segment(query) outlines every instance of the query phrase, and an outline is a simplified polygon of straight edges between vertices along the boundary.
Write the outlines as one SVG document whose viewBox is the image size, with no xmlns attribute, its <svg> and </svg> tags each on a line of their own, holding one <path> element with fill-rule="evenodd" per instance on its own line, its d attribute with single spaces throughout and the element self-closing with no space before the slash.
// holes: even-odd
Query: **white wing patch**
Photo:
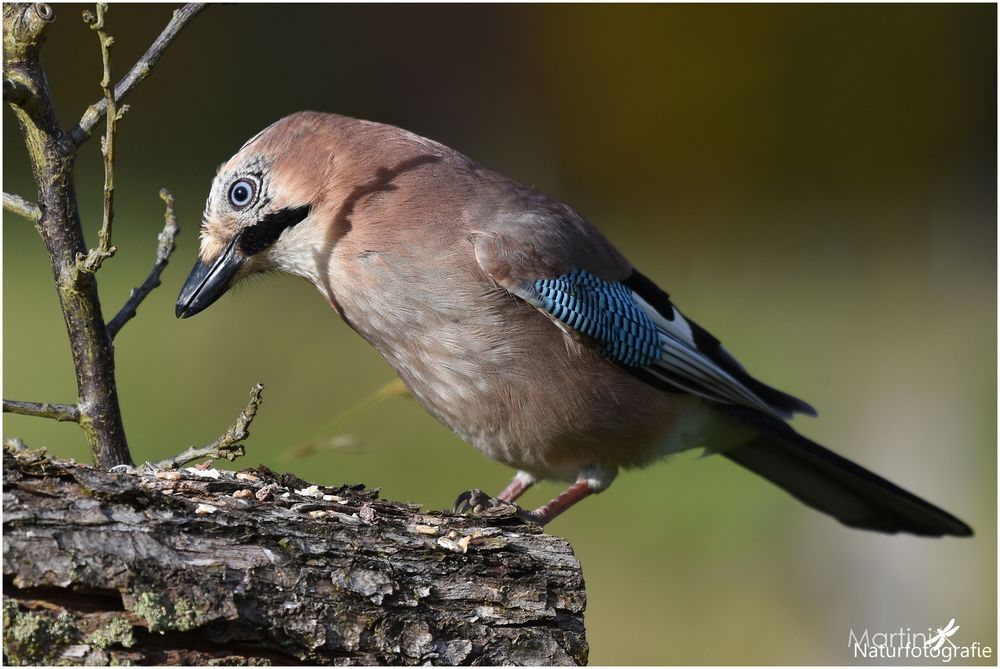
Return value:
<svg viewBox="0 0 1000 669">
<path fill-rule="evenodd" d="M 675 307 L 674 312 L 675 317 L 672 321 L 667 319 L 641 297 L 632 290 L 632 298 L 649 316 L 660 331 L 666 334 L 672 335 L 684 342 L 692 348 L 696 349 L 697 347 L 694 341 L 692 329 L 688 323 Z"/>
<path fill-rule="evenodd" d="M 656 325 L 662 346 L 662 358 L 643 369 L 664 382 L 696 395 L 715 401 L 746 406 L 779 418 L 784 417 L 742 383 L 698 349 L 691 326 L 681 313 L 674 306 L 672 319 L 668 319 L 632 290 L 632 298 L 647 314 Z"/>
</svg>

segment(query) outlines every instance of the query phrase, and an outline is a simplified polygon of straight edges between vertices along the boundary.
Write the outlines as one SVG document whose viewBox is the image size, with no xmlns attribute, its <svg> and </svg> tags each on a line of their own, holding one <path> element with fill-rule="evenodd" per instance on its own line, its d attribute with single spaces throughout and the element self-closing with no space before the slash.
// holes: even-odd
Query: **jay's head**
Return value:
<svg viewBox="0 0 1000 669">
<path fill-rule="evenodd" d="M 309 248 L 308 239 L 317 234 L 315 222 L 309 217 L 321 208 L 326 195 L 324 187 L 333 168 L 334 138 L 329 123 L 316 114 L 302 113 L 283 119 L 252 138 L 228 161 L 219 167 L 206 204 L 201 231 L 201 244 L 198 259 L 178 298 L 175 315 L 185 318 L 198 313 L 212 304 L 230 288 L 250 274 L 275 270 L 294 271 L 297 256 Z"/>
<path fill-rule="evenodd" d="M 394 243 L 378 236 L 391 219 L 393 229 L 406 230 L 419 225 L 420 213 L 440 198 L 430 197 L 433 166 L 452 153 L 446 147 L 391 126 L 318 112 L 300 112 L 281 119 L 249 140 L 231 159 L 219 167 L 207 201 L 202 224 L 199 257 L 177 300 L 176 315 L 182 319 L 204 310 L 245 277 L 259 272 L 278 271 L 300 276 L 316 285 L 336 309 L 331 276 L 337 274 L 338 262 L 335 251 L 350 230 L 359 254 L 364 254 L 366 240 L 385 246 Z M 443 188 L 449 198 L 456 199 L 462 191 L 449 179 Z M 413 198 L 414 188 L 425 197 Z M 339 255 L 350 257 L 349 248 Z"/>
</svg>

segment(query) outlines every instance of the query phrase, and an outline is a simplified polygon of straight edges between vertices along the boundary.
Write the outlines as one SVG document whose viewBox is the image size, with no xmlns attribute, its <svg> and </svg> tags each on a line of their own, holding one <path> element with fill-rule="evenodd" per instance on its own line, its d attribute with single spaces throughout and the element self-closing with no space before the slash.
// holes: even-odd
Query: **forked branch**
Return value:
<svg viewBox="0 0 1000 669">
<path fill-rule="evenodd" d="M 192 18 L 204 8 L 204 3 L 189 3 L 174 12 L 171 20 L 147 51 L 115 87 L 114 92 L 114 102 L 119 105 L 143 79 L 148 76 L 169 45 Z M 89 138 L 102 117 L 106 114 L 108 107 L 107 100 L 103 99 L 88 108 L 77 125 L 70 132 L 70 137 L 77 146 L 82 145 Z"/>
<path fill-rule="evenodd" d="M 52 267 L 72 353 L 78 392 L 77 405 L 15 402 L 4 402 L 4 411 L 78 422 L 87 438 L 96 465 L 106 468 L 131 462 L 120 411 L 114 372 L 114 353 L 111 337 L 133 316 L 139 303 L 157 285 L 177 228 L 169 222 L 161 236 L 154 270 L 140 288 L 133 290 L 127 303 L 110 324 L 103 317 L 94 273 L 115 250 L 111 240 L 114 198 L 115 127 L 125 108 L 121 102 L 150 72 L 181 29 L 203 8 L 201 4 L 188 5 L 178 11 L 156 41 L 117 86 L 113 86 L 110 55 L 113 41 L 104 29 L 107 4 L 102 3 L 84 16 L 99 38 L 103 65 L 102 100 L 89 108 L 71 133 L 59 125 L 40 54 L 48 26 L 54 21 L 54 9 L 43 3 L 27 4 L 5 3 L 3 7 L 3 64 L 4 98 L 14 111 L 23 134 L 38 191 L 37 205 L 13 195 L 4 194 L 4 208 L 36 222 Z M 77 151 L 103 117 L 107 122 L 102 149 L 105 171 L 102 223 L 96 248 L 90 249 L 84 239 L 72 174 Z"/>
<path fill-rule="evenodd" d="M 113 319 L 107 325 L 108 335 L 113 339 L 125 324 L 135 316 L 138 307 L 149 294 L 153 290 L 160 285 L 160 277 L 169 260 L 170 256 L 176 247 L 175 240 L 179 230 L 174 210 L 174 198 L 167 189 L 161 189 L 160 198 L 166 203 L 165 222 L 164 228 L 158 236 L 156 259 L 153 267 L 146 279 L 139 287 L 131 290 L 129 298 Z"/>
</svg>

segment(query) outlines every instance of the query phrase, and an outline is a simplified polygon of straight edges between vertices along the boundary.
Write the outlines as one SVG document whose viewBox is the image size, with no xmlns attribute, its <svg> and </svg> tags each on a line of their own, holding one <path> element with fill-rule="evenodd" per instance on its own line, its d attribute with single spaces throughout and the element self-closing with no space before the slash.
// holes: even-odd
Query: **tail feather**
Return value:
<svg viewBox="0 0 1000 669">
<path fill-rule="evenodd" d="M 970 536 L 974 533 L 969 526 L 954 516 L 871 472 L 800 435 L 784 422 L 767 420 L 765 430 L 748 442 L 721 452 L 728 458 L 779 486 L 807 505 L 832 516 L 847 526 L 889 533 L 905 532 L 922 536 Z"/>
</svg>

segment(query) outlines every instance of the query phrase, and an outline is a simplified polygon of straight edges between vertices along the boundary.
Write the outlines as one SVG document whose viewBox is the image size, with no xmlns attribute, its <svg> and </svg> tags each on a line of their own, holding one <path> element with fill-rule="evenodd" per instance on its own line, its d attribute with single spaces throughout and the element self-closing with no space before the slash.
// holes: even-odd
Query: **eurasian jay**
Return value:
<svg viewBox="0 0 1000 669">
<path fill-rule="evenodd" d="M 203 216 L 199 257 L 176 302 L 181 319 L 199 313 L 247 275 L 275 270 L 299 276 L 314 284 L 334 309 L 392 365 L 416 400 L 440 421 L 490 457 L 519 471 L 498 499 L 510 503 L 540 478 L 566 481 L 571 485 L 550 503 L 526 515 L 544 524 L 579 500 L 607 488 L 621 469 L 645 466 L 666 455 L 701 446 L 718 453 L 782 487 L 798 499 L 854 528 L 932 536 L 972 534 L 971 528 L 957 518 L 798 434 L 786 422 L 794 413 L 816 414 L 809 404 L 755 380 L 707 331 L 683 315 L 664 291 L 635 269 L 596 228 L 569 206 L 485 168 L 452 149 L 396 127 L 324 113 L 302 112 L 283 118 L 249 140 L 217 171 Z M 489 505 L 491 498 L 475 490 L 459 498 L 468 506 Z"/>
</svg>

